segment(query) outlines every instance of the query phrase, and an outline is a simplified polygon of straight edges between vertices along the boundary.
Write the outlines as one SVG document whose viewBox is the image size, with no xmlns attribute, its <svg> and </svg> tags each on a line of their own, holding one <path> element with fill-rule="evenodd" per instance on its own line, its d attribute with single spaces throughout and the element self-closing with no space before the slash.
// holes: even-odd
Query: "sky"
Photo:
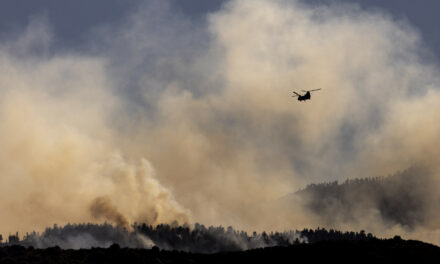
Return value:
<svg viewBox="0 0 440 264">
<path fill-rule="evenodd" d="M 131 222 L 164 223 L 194 223 L 231 225 L 239 229 L 280 230 L 323 225 L 318 219 L 302 208 L 300 203 L 285 205 L 281 199 L 309 184 L 360 177 L 384 176 L 404 170 L 413 165 L 426 167 L 438 179 L 440 83 L 437 61 L 439 36 L 435 34 L 437 2 L 383 1 L 342 2 L 336 1 L 239 0 L 223 1 L 121 1 L 14 1 L 1 1 L 0 20 L 0 166 L 0 209 L 9 213 L 0 220 L 0 233 L 38 229 L 54 224 L 108 221 L 128 228 Z M 374 213 L 358 217 L 365 220 L 337 227 L 342 229 L 361 228 L 384 235 L 391 230 L 421 238 L 429 228 L 438 229 L 437 222 L 409 231 L 399 225 L 391 227 Z M 323 88 L 306 103 L 299 103 L 291 97 L 292 90 Z M 433 198 L 427 208 L 434 208 L 438 201 Z M 440 236 L 433 236 L 429 241 L 440 241 Z"/>
<path fill-rule="evenodd" d="M 99 0 L 91 1 L 81 0 L 62 3 L 55 0 L 40 0 L 36 1 L 16 0 L 2 0 L 1 3 L 3 7 L 0 11 L 0 37 L 13 33 L 19 28 L 24 27 L 32 17 L 45 14 L 51 22 L 60 48 L 78 48 L 84 40 L 85 36 L 91 29 L 99 25 L 109 23 L 116 23 L 134 9 L 141 0 L 126 1 L 118 0 Z M 435 0 L 412 1 L 408 0 L 391 0 L 387 1 L 375 0 L 342 0 L 338 1 L 314 0 L 303 0 L 303 2 L 313 5 L 324 3 L 339 2 L 355 3 L 367 10 L 375 10 L 380 9 L 390 14 L 397 20 L 406 20 L 420 31 L 427 46 L 434 52 L 436 57 L 440 57 L 440 36 L 436 26 L 440 24 L 440 19 L 437 14 L 440 7 L 440 3 Z M 187 0 L 183 1 L 173 0 L 171 4 L 176 11 L 194 19 L 202 19 L 206 14 L 220 9 L 225 0 L 213 0 L 209 1 L 197 0 Z"/>
</svg>

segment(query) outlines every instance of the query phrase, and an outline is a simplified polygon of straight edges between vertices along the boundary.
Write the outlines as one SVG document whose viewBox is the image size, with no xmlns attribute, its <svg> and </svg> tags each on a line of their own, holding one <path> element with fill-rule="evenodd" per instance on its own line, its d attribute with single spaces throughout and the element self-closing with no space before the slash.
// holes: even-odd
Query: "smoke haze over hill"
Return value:
<svg viewBox="0 0 440 264">
<path fill-rule="evenodd" d="M 53 49 L 58 37 L 51 32 L 51 22 L 43 16 L 35 16 L 24 31 L 0 41 L 0 211 L 5 212 L 0 220 L 0 233 L 41 229 L 54 224 L 110 221 L 123 227 L 137 221 L 151 224 L 198 221 L 210 225 L 231 225 L 239 229 L 280 230 L 328 224 L 329 220 L 303 209 L 300 202 L 284 204 L 280 198 L 311 183 L 393 174 L 415 164 L 429 171 L 431 188 L 439 189 L 440 91 L 439 69 L 422 59 L 428 55 L 418 32 L 405 22 L 396 20 L 385 13 L 361 10 L 358 6 L 335 3 L 313 7 L 296 1 L 232 0 L 204 19 L 194 21 L 177 12 L 165 1 L 142 2 L 136 10 L 118 23 L 92 28 L 82 51 Z M 429 241 L 440 242 L 437 229 L 438 210 L 432 210 L 430 225 L 420 221 L 410 230 L 398 222 L 391 226 L 377 218 L 374 227 L 364 222 L 340 222 L 342 228 L 372 228 L 376 234 L 395 232 L 418 238 L 429 230 Z M 324 88 L 308 102 L 301 104 L 290 98 L 291 90 Z M 413 205 L 436 209 L 437 199 L 424 199 Z M 424 178 L 414 172 L 410 181 L 419 187 Z"/>
<path fill-rule="evenodd" d="M 331 226 L 335 228 L 364 228 L 368 230 L 376 230 L 383 235 L 391 235 L 395 233 L 406 233 L 417 232 L 424 233 L 424 236 L 433 235 L 438 232 L 438 203 L 440 199 L 435 176 L 430 171 L 420 167 L 412 167 L 406 170 L 387 177 L 348 180 L 341 184 L 335 182 L 309 185 L 304 189 L 287 198 L 287 202 L 291 199 L 300 198 L 306 210 L 316 215 L 325 226 Z M 425 240 L 430 238 L 421 236 L 420 238 Z"/>
</svg>

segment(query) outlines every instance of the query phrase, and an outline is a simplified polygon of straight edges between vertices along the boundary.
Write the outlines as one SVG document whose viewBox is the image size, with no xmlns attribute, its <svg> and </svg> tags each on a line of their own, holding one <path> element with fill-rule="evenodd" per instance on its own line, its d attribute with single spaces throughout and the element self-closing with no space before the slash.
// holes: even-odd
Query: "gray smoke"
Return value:
<svg viewBox="0 0 440 264">
<path fill-rule="evenodd" d="M 387 228 L 391 230 L 398 227 L 409 233 L 418 229 L 435 230 L 439 229 L 438 215 L 440 196 L 437 188 L 438 184 L 438 179 L 434 172 L 426 168 L 418 166 L 414 166 L 406 170 L 387 177 L 382 177 L 347 180 L 343 183 L 333 182 L 317 184 L 313 184 L 289 197 L 286 202 L 299 196 L 304 204 L 305 208 L 317 216 L 324 225 L 339 228 L 364 228 L 371 230 Z"/>
<path fill-rule="evenodd" d="M 51 228 L 46 228 L 44 232 L 40 234 L 35 232 L 26 235 L 20 240 L 9 242 L 9 244 L 20 244 L 26 246 L 32 246 L 38 248 L 44 248 L 58 246 L 64 249 L 73 249 L 99 247 L 108 247 L 115 243 L 122 247 L 139 248 L 150 248 L 157 245 L 160 249 L 175 250 L 198 253 L 209 253 L 229 251 L 236 251 L 277 246 L 287 246 L 296 243 L 302 243 L 308 240 L 298 231 L 290 231 L 273 233 L 269 234 L 265 233 L 254 233 L 250 235 L 243 231 L 238 231 L 230 227 L 226 229 L 222 227 L 206 227 L 196 223 L 193 227 L 185 226 L 161 225 L 154 227 L 148 226 L 144 224 L 140 225 L 134 225 L 129 231 L 125 228 L 117 227 L 107 224 L 98 225 L 90 224 L 70 225 L 71 224 L 61 227 L 55 226 Z"/>
<path fill-rule="evenodd" d="M 69 224 L 62 227 L 54 226 L 50 228 L 46 228 L 45 231 L 40 234 L 36 232 L 26 234 L 18 244 L 26 246 L 32 246 L 36 248 L 45 248 L 58 246 L 63 249 L 88 249 L 95 247 L 107 248 L 116 243 L 122 247 L 139 248 L 150 248 L 155 245 L 149 238 L 139 233 L 132 232 L 120 227 L 115 227 L 109 224 L 95 225 L 97 224 L 81 224 L 73 225 Z"/>
</svg>

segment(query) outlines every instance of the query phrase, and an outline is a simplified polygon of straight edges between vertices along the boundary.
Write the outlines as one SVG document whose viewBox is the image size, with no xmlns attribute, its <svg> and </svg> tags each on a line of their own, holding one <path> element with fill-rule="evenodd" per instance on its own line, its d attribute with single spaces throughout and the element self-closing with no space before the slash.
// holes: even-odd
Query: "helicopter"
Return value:
<svg viewBox="0 0 440 264">
<path fill-rule="evenodd" d="M 321 90 L 321 88 L 318 89 L 310 90 L 305 91 L 307 90 L 301 90 L 306 93 L 303 95 L 301 95 L 294 91 L 292 92 L 296 95 L 292 95 L 292 97 L 298 97 L 298 101 L 304 101 L 309 100 L 311 99 L 311 95 L 310 92 Z"/>
</svg>

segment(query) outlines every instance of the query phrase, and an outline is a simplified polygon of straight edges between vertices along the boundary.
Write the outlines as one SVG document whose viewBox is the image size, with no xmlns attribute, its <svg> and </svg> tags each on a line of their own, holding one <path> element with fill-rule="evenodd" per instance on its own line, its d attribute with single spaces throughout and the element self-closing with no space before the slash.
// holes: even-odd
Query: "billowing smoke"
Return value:
<svg viewBox="0 0 440 264">
<path fill-rule="evenodd" d="M 0 210 L 7 213 L 1 221 L 1 234 L 15 229 L 21 232 L 44 228 L 51 223 L 64 224 L 68 222 L 85 222 L 90 220 L 109 221 L 125 226 L 130 222 L 147 222 L 152 224 L 178 222 L 182 223 L 190 221 L 191 214 L 175 201 L 171 192 L 156 180 L 155 172 L 150 162 L 141 157 L 131 158 L 124 154 L 118 145 L 118 137 L 111 125 L 121 102 L 111 91 L 112 86 L 106 74 L 103 59 L 67 54 L 52 56 L 39 56 L 25 50 L 16 53 L 16 49 L 48 42 L 26 43 L 30 39 L 45 37 L 50 34 L 40 34 L 48 28 L 38 23 L 38 28 L 26 31 L 25 36 L 3 46 L 0 50 L 1 71 L 0 76 L 1 89 L 0 108 L 0 149 L 1 195 Z"/>
<path fill-rule="evenodd" d="M 93 201 L 90 208 L 91 213 L 94 218 L 98 218 L 98 219 L 102 217 L 108 219 L 113 222 L 116 223 L 117 226 L 122 227 L 128 228 L 129 226 L 128 220 L 126 219 L 124 215 L 122 215 L 112 203 L 111 200 L 110 201 L 108 197 L 98 197 L 93 200 Z"/>
<path fill-rule="evenodd" d="M 195 220 L 210 225 L 232 225 L 239 229 L 289 229 L 322 224 L 321 218 L 302 210 L 300 203 L 285 205 L 278 199 L 312 182 L 343 180 L 347 178 L 387 175 L 414 165 L 427 167 L 438 180 L 440 91 L 439 69 L 424 60 L 429 56 L 417 31 L 403 21 L 397 21 L 384 13 L 364 11 L 353 5 L 330 4 L 321 6 L 309 6 L 296 1 L 232 0 L 203 20 L 191 20 L 176 12 L 164 1 L 147 1 L 120 24 L 92 29 L 84 50 L 72 52 L 56 49 L 50 31 L 50 21 L 34 20 L 24 33 L 0 43 L 0 210 L 7 213 L 0 220 L 0 232 L 41 228 L 54 223 L 78 222 L 107 220 L 122 225 L 136 221 L 152 224 L 177 221 L 183 223 Z M 324 88 L 307 103 L 299 103 L 290 97 L 291 90 L 307 89 Z M 387 231 L 389 227 L 379 221 L 374 228 L 376 234 Z M 408 234 L 417 238 L 420 230 Z M 434 235 L 429 241 L 440 241 Z M 367 224 L 354 227 L 370 228 Z M 402 230 L 398 224 L 393 230 Z"/>
</svg>

